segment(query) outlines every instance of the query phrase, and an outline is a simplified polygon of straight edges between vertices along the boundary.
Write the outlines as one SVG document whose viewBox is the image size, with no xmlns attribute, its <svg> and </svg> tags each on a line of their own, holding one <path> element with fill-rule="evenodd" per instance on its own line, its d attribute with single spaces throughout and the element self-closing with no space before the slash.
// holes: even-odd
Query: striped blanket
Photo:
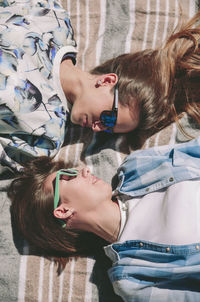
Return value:
<svg viewBox="0 0 200 302">
<path fill-rule="evenodd" d="M 117 302 L 122 300 L 114 294 L 108 279 L 106 271 L 110 264 L 106 257 L 97 260 L 85 257 L 69 260 L 64 271 L 58 276 L 56 266 L 53 261 L 34 255 L 28 245 L 12 226 L 10 216 L 9 207 L 10 203 L 6 195 L 6 187 L 10 180 L 0 180 L 0 197 L 0 238 L 1 242 L 0 249 L 0 301 L 5 302 L 17 301 L 22 302 L 53 302 L 58 301 L 79 302 Z M 63 5 L 69 12 L 79 51 L 77 64 L 84 70 L 88 70 L 107 59 L 122 53 L 156 47 L 162 42 L 178 23 L 179 9 L 179 4 L 178 0 L 72 0 L 63 0 Z M 93 174 L 111 183 L 113 176 L 126 155 L 134 149 L 131 139 L 128 135 L 110 135 L 106 133 L 95 134 L 89 129 L 83 129 L 77 126 L 72 126 L 67 130 L 65 143 L 56 158 L 73 161 L 74 166 L 89 166 Z M 182 141 L 186 139 L 178 130 L 174 123 L 165 129 L 151 137 L 145 142 L 142 148 L 146 148 L 156 145 L 173 144 L 177 141 Z M 184 18 L 192 16 L 197 9 L 198 3 L 193 0 L 180 1 Z M 187 123 L 187 119 L 183 119 L 182 123 Z"/>
</svg>

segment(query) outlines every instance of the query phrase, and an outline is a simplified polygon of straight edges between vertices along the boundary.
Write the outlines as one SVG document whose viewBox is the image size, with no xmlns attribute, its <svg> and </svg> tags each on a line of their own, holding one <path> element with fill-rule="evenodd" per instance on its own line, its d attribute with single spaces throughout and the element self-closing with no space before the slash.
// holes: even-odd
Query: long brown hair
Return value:
<svg viewBox="0 0 200 302">
<path fill-rule="evenodd" d="M 199 45 L 200 41 L 200 25 L 197 24 L 200 18 L 200 11 L 186 24 L 181 26 L 178 32 L 175 31 L 161 48 L 153 50 L 151 49 L 128 54 L 124 54 L 109 60 L 91 71 L 92 74 L 103 74 L 113 72 L 117 74 L 119 79 L 118 83 L 119 89 L 119 99 L 122 105 L 127 105 L 131 106 L 131 101 L 137 101 L 140 107 L 140 121 L 137 129 L 143 133 L 151 134 L 158 131 L 172 122 L 177 120 L 181 117 L 181 113 L 186 112 L 198 123 L 200 123 L 200 49 Z"/>
<path fill-rule="evenodd" d="M 11 207 L 11 212 L 14 224 L 19 230 L 31 245 L 35 247 L 43 254 L 47 256 L 63 257 L 75 255 L 94 255 L 105 242 L 105 241 L 91 233 L 81 232 L 70 230 L 66 228 L 62 228 L 53 214 L 54 200 L 53 193 L 44 191 L 44 183 L 48 175 L 60 169 L 72 167 L 69 165 L 62 161 L 53 161 L 51 158 L 43 156 L 28 163 L 21 174 L 13 180 L 8 190 L 8 195 L 12 202 Z"/>
</svg>

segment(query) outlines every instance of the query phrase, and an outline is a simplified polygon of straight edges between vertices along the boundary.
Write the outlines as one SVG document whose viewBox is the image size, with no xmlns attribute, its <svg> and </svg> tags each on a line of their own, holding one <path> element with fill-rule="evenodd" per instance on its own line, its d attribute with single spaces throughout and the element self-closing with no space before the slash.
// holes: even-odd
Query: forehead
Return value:
<svg viewBox="0 0 200 302">
<path fill-rule="evenodd" d="M 57 174 L 57 170 L 56 172 L 54 172 L 47 177 L 44 183 L 44 191 L 47 192 L 53 192 L 54 188 L 53 190 L 53 182 L 55 179 Z"/>
</svg>

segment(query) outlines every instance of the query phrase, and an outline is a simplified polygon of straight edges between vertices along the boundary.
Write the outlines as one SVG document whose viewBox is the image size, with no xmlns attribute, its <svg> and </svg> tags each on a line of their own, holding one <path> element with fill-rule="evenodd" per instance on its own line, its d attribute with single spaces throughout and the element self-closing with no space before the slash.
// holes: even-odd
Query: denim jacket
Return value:
<svg viewBox="0 0 200 302">
<path fill-rule="evenodd" d="M 138 240 L 131 240 L 121 243 L 116 243 L 108 245 L 105 249 L 105 254 L 112 260 L 113 266 L 108 270 L 109 277 L 113 285 L 115 292 L 122 297 L 124 301 L 139 302 L 165 302 L 184 301 L 195 302 L 200 301 L 200 242 L 187 245 L 168 245 L 160 244 Z M 118 170 L 119 180 L 119 184 L 115 191 L 115 195 L 124 194 L 131 198 L 137 196 L 142 196 L 149 193 L 166 187 L 178 182 L 191 179 L 199 179 L 200 175 L 200 137 L 187 143 L 176 145 L 172 148 L 168 146 L 155 147 L 150 149 L 134 152 L 127 157 L 124 162 Z"/>
</svg>

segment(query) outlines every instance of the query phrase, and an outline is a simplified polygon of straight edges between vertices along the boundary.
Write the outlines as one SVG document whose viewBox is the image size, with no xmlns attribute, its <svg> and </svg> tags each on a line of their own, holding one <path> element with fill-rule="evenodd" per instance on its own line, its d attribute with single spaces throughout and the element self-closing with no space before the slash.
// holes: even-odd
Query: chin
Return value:
<svg viewBox="0 0 200 302">
<path fill-rule="evenodd" d="M 117 129 L 113 129 L 113 132 L 116 133 L 128 133 L 134 130 L 135 130 L 136 127 L 126 128 L 120 127 L 115 128 Z"/>
<path fill-rule="evenodd" d="M 102 180 L 103 184 L 102 190 L 106 190 L 108 193 L 109 194 L 112 196 L 112 186 L 108 183 L 103 181 Z"/>
</svg>

